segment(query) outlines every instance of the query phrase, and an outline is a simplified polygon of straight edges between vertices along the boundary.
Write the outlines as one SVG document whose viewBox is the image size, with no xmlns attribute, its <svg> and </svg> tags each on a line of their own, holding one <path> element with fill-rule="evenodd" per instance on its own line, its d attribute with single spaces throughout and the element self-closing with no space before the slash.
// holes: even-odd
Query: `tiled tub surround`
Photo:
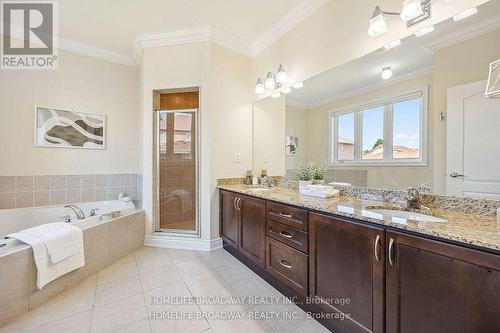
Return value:
<svg viewBox="0 0 500 333">
<path fill-rule="evenodd" d="M 371 206 L 382 206 L 393 205 L 397 202 L 401 203 L 400 191 L 395 191 L 398 196 L 394 197 L 387 194 L 385 198 L 374 190 L 369 200 L 365 198 L 369 195 L 360 193 L 356 197 L 354 188 L 344 190 L 342 194 L 351 194 L 328 199 L 323 199 L 299 195 L 297 189 L 280 187 L 276 187 L 268 191 L 251 191 L 251 186 L 236 184 L 232 185 L 218 185 L 219 188 L 248 195 L 302 207 L 316 211 L 344 216 L 391 227 L 458 242 L 496 251 L 500 251 L 500 222 L 495 215 L 491 213 L 494 206 L 498 207 L 499 201 L 447 197 L 427 195 L 425 203 L 431 203 L 443 204 L 442 208 L 431 206 L 430 212 L 423 209 L 422 213 L 442 217 L 448 222 L 436 223 L 417 222 L 410 220 L 396 219 L 383 215 L 370 213 L 367 208 Z M 485 214 L 457 211 L 452 209 L 458 207 L 458 200 L 469 203 L 471 210 L 483 211 Z M 392 203 L 382 199 L 388 199 L 393 198 Z M 434 197 L 434 201 L 428 200 L 430 196 Z"/>
<path fill-rule="evenodd" d="M 23 314 L 48 301 L 56 295 L 68 290 L 95 273 L 144 245 L 144 237 L 145 219 L 143 210 L 137 210 L 133 213 L 104 222 L 97 222 L 83 227 L 85 254 L 86 265 L 55 280 L 40 290 L 36 286 L 36 267 L 34 263 L 32 249 L 26 245 L 20 245 L 5 254 L 0 255 L 0 265 L 2 273 L 0 277 L 0 327 L 19 315 Z M 80 304 L 65 304 L 69 308 L 75 308 Z"/>
<path fill-rule="evenodd" d="M 119 193 L 124 192 L 132 198 L 140 203 L 142 200 L 142 176 L 139 174 L 86 174 L 84 175 L 57 175 L 35 176 L 0 176 L 0 209 L 34 207 L 65 204 L 72 203 L 108 200 L 116 200 Z"/>
</svg>

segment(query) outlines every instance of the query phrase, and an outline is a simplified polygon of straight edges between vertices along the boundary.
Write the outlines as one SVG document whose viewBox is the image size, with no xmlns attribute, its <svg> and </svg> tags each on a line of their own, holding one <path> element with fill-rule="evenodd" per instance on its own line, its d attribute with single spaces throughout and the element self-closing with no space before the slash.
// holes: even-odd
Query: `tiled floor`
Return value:
<svg viewBox="0 0 500 333">
<path fill-rule="evenodd" d="M 124 258 L 61 295 L 0 329 L 0 333 L 43 333 L 128 332 L 132 333 L 155 332 L 211 333 L 226 332 L 251 333 L 264 332 L 329 332 L 315 320 L 306 318 L 306 314 L 296 306 L 287 302 L 279 292 L 224 250 L 205 252 L 144 247 Z"/>
</svg>

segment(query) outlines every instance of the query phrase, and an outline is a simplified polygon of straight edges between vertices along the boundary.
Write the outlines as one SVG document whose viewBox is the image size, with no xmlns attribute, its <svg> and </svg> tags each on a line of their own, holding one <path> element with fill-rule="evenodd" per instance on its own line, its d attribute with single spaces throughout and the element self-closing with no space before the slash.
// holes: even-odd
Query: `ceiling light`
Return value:
<svg viewBox="0 0 500 333">
<path fill-rule="evenodd" d="M 273 98 L 279 98 L 281 95 L 279 91 L 273 91 L 270 96 Z"/>
<path fill-rule="evenodd" d="M 386 32 L 387 30 L 387 25 L 385 17 L 384 18 L 383 13 L 379 6 L 376 6 L 371 18 L 369 21 L 369 25 L 368 34 L 372 37 L 376 37 Z"/>
<path fill-rule="evenodd" d="M 430 33 L 436 30 L 434 26 L 430 26 L 425 28 L 424 28 L 420 30 L 415 33 L 415 36 L 420 37 Z"/>
<path fill-rule="evenodd" d="M 387 80 L 391 78 L 393 73 L 391 67 L 384 67 L 382 70 L 381 77 L 382 79 Z"/>
<path fill-rule="evenodd" d="M 404 21 L 408 21 L 414 19 L 419 16 L 423 14 L 423 10 L 421 0 L 403 0 L 403 7 L 400 15 L 401 17 Z"/>
<path fill-rule="evenodd" d="M 275 87 L 275 80 L 274 76 L 272 72 L 268 72 L 265 82 L 265 88 L 268 89 L 274 89 Z"/>
<path fill-rule="evenodd" d="M 281 92 L 285 94 L 287 94 L 291 92 L 291 88 L 290 87 L 286 87 L 286 88 L 281 89 Z"/>
<path fill-rule="evenodd" d="M 385 49 L 388 50 L 396 47 L 401 45 L 401 40 L 397 40 L 392 42 L 384 46 Z"/>
<path fill-rule="evenodd" d="M 285 70 L 283 65 L 279 65 L 278 71 L 276 75 L 276 82 L 281 83 L 285 83 L 287 80 L 287 74 Z"/>
<path fill-rule="evenodd" d="M 303 87 L 304 86 L 303 82 L 299 82 L 293 85 L 294 90 L 295 89 L 299 89 Z"/>
<path fill-rule="evenodd" d="M 473 15 L 477 13 L 477 8 L 475 7 L 468 9 L 461 12 L 453 16 L 453 20 L 455 21 L 459 21 Z"/>
</svg>

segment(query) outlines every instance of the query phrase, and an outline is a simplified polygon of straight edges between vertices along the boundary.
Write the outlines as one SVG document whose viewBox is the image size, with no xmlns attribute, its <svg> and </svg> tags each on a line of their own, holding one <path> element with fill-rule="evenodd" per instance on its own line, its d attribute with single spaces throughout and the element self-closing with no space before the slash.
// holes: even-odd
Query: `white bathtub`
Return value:
<svg viewBox="0 0 500 333">
<path fill-rule="evenodd" d="M 13 239 L 4 239 L 7 235 L 18 231 L 47 223 L 60 222 L 64 222 L 64 218 L 67 214 L 72 218 L 70 223 L 83 229 L 93 226 L 101 222 L 101 216 L 106 213 L 113 212 L 119 212 L 118 216 L 123 216 L 135 212 L 135 205 L 131 202 L 125 202 L 117 200 L 110 201 L 100 201 L 74 204 L 83 210 L 86 218 L 78 221 L 75 212 L 69 208 L 65 208 L 64 205 L 59 206 L 9 209 L 0 210 L 0 256 L 12 251 L 13 248 L 22 244 L 18 241 Z M 90 210 L 95 209 L 95 215 L 90 217 Z"/>
</svg>

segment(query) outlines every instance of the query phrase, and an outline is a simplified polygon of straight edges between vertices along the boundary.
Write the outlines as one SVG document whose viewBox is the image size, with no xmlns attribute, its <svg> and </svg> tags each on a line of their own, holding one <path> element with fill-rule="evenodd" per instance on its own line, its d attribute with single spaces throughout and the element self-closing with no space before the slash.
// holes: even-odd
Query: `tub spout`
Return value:
<svg viewBox="0 0 500 333">
<path fill-rule="evenodd" d="M 82 209 L 79 207 L 75 205 L 66 205 L 65 208 L 69 208 L 73 210 L 75 213 L 77 217 L 77 219 L 84 219 L 85 217 L 85 215 Z"/>
</svg>

